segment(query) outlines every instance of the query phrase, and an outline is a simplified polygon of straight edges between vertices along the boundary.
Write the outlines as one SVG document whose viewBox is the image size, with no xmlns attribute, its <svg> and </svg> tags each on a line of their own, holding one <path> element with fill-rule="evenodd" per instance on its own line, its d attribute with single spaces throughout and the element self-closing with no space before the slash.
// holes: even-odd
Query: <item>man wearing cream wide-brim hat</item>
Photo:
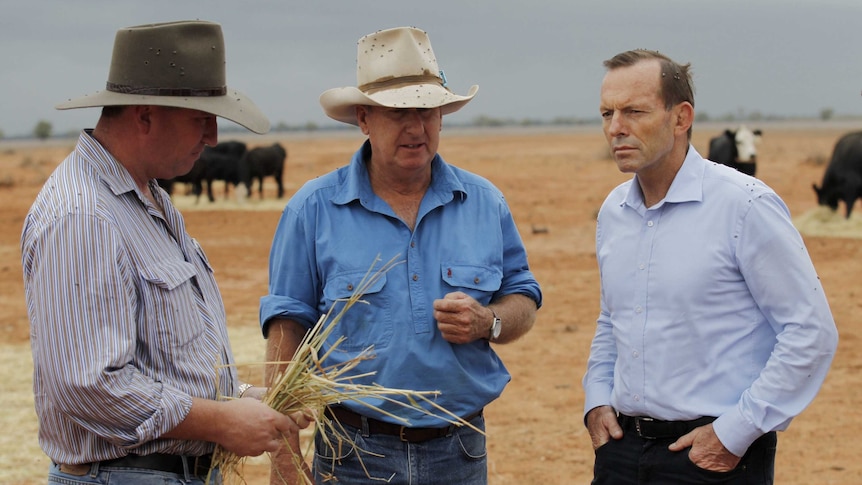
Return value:
<svg viewBox="0 0 862 485">
<path fill-rule="evenodd" d="M 220 25 L 199 20 L 126 27 L 117 31 L 108 79 L 105 90 L 57 105 L 58 109 L 104 107 L 95 128 L 83 131 L 74 150 L 55 170 L 38 195 L 25 220 L 21 241 L 25 292 L 32 335 L 35 404 L 39 422 L 39 443 L 52 462 L 48 474 L 52 483 L 88 483 L 133 485 L 143 483 L 190 484 L 221 483 L 218 470 L 210 471 L 215 444 L 243 457 L 276 450 L 285 435 L 294 435 L 309 422 L 303 415 L 287 417 L 251 397 L 261 391 L 238 382 L 228 338 L 224 306 L 211 267 L 198 243 L 186 233 L 183 218 L 154 180 L 187 173 L 205 146 L 217 144 L 216 116 L 223 116 L 259 133 L 268 131 L 269 121 L 249 99 L 226 85 L 223 35 Z"/>
<path fill-rule="evenodd" d="M 357 86 L 327 90 L 319 99 L 329 117 L 359 127 L 368 138 L 346 166 L 306 183 L 288 203 L 275 234 L 270 255 L 270 293 L 262 298 L 260 319 L 267 344 L 269 362 L 289 361 L 305 332 L 341 298 L 349 296 L 376 259 L 403 261 L 387 272 L 378 285 L 363 296 L 368 305 L 354 305 L 324 346 L 327 366 L 342 364 L 370 346 L 376 358 L 361 360 L 355 369 L 356 383 L 422 391 L 441 391 L 433 401 L 472 426 L 454 426 L 427 404 L 424 411 L 390 402 L 353 400 L 328 408 L 321 419 L 337 421 L 345 436 L 317 434 L 313 474 L 316 482 L 364 483 L 379 478 L 391 484 L 487 484 L 487 460 L 483 408 L 499 396 L 511 377 L 492 347 L 516 340 L 531 329 L 543 295 L 529 268 L 525 249 L 503 194 L 486 179 L 447 163 L 437 152 L 443 115 L 459 110 L 478 93 L 475 85 L 464 97 L 451 92 L 424 30 L 405 27 L 374 32 L 358 40 Z M 288 452 L 275 456 L 273 477 L 292 466 Z M 326 353 L 342 334 L 345 338 L 333 353 Z"/>
</svg>

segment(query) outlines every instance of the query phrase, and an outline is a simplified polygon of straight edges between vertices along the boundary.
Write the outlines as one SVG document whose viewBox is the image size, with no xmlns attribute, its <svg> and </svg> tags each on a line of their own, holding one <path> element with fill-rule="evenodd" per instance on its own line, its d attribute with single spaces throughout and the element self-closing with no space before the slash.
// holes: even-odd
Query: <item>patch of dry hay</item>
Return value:
<svg viewBox="0 0 862 485">
<path fill-rule="evenodd" d="M 833 211 L 826 206 L 818 206 L 795 218 L 793 222 L 799 232 L 804 235 L 826 237 L 862 238 L 862 214 L 853 212 L 848 220 L 844 215 L 843 207 L 839 207 L 839 211 Z"/>
</svg>

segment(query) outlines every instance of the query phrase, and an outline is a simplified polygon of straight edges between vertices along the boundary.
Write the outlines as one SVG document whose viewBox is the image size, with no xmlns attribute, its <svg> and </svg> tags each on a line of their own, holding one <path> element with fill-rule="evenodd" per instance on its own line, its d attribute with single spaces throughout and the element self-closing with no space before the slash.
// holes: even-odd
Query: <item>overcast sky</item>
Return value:
<svg viewBox="0 0 862 485">
<path fill-rule="evenodd" d="M 467 107 L 446 119 L 465 123 L 479 116 L 517 119 L 589 118 L 597 116 L 599 87 L 604 72 L 602 61 L 625 49 L 644 48 L 659 50 L 678 61 L 692 63 L 696 90 L 696 110 L 715 118 L 728 114 L 747 115 L 818 116 L 822 109 L 832 109 L 838 115 L 862 115 L 862 0 L 430 0 L 421 2 L 402 0 L 255 0 L 146 0 L 4 0 L 0 23 L 0 130 L 9 136 L 31 133 L 38 120 L 50 121 L 58 134 L 93 126 L 98 115 L 98 108 L 58 111 L 52 107 L 60 101 L 104 89 L 115 32 L 122 27 L 162 21 L 197 19 L 221 22 L 226 39 L 228 84 L 250 96 L 275 123 L 334 125 L 322 112 L 317 99 L 326 88 L 355 85 L 356 40 L 367 32 L 410 24 L 428 31 L 439 64 L 456 94 L 465 94 L 472 84 L 480 85 L 479 94 Z"/>
</svg>

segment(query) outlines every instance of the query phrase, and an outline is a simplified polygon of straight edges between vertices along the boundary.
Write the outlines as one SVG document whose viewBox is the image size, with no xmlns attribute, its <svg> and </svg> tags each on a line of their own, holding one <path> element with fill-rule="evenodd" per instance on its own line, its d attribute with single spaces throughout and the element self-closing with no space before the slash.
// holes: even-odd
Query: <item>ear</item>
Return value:
<svg viewBox="0 0 862 485">
<path fill-rule="evenodd" d="M 676 121 L 675 132 L 682 134 L 686 134 L 693 124 L 694 116 L 694 110 L 692 105 L 688 102 L 682 102 L 675 107 L 676 115 Z"/>
<path fill-rule="evenodd" d="M 152 128 L 153 106 L 147 105 L 135 105 L 130 107 L 133 114 L 133 120 L 137 128 L 143 133 L 148 133 Z"/>
<path fill-rule="evenodd" d="M 365 136 L 369 135 L 368 125 L 367 121 L 367 117 L 368 111 L 365 106 L 360 105 L 356 105 L 354 108 L 358 125 Z"/>
</svg>

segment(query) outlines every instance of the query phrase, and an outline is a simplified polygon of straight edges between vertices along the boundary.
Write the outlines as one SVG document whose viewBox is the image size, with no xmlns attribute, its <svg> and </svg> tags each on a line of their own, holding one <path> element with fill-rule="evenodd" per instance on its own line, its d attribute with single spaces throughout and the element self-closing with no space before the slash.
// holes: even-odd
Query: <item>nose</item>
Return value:
<svg viewBox="0 0 862 485">
<path fill-rule="evenodd" d="M 425 121 L 422 115 L 418 110 L 414 109 L 409 109 L 405 115 L 403 119 L 404 125 L 407 132 L 414 133 L 421 133 L 425 131 L 424 121 Z"/>
<path fill-rule="evenodd" d="M 615 137 L 620 136 L 625 134 L 625 126 L 623 122 L 623 118 L 619 112 L 615 112 L 604 119 L 605 129 L 608 136 Z"/>
</svg>

